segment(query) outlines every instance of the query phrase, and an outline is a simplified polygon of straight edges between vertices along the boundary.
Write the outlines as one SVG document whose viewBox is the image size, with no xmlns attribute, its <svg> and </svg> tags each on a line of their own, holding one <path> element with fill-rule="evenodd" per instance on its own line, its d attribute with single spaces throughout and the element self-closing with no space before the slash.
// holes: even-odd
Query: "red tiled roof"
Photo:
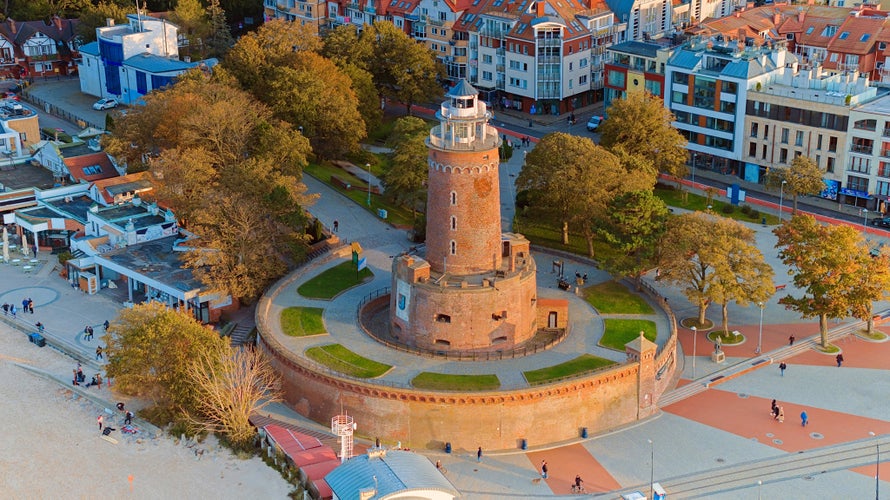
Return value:
<svg viewBox="0 0 890 500">
<path fill-rule="evenodd" d="M 885 19 L 872 17 L 860 17 L 850 16 L 845 21 L 838 29 L 837 32 L 828 45 L 829 51 L 850 54 L 865 54 L 871 52 L 876 42 L 875 35 L 880 31 Z"/>
<path fill-rule="evenodd" d="M 122 176 L 113 177 L 102 179 L 92 182 L 92 185 L 96 187 L 101 196 L 105 199 L 107 203 L 113 203 L 114 201 L 113 197 L 109 195 L 106 189 L 107 187 L 132 182 L 143 180 L 150 180 L 150 176 L 149 172 L 138 172 L 140 173 L 129 174 Z"/>
<path fill-rule="evenodd" d="M 64 162 L 72 177 L 77 181 L 82 181 L 91 182 L 119 176 L 106 152 L 98 152 L 75 157 L 65 158 Z"/>
</svg>

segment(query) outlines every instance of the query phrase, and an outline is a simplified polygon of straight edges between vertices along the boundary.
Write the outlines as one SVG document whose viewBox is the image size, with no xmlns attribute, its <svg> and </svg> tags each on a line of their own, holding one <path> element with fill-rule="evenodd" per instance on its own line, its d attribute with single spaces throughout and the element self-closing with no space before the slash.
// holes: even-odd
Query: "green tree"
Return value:
<svg viewBox="0 0 890 500">
<path fill-rule="evenodd" d="M 219 0 L 208 0 L 207 13 L 209 17 L 209 26 L 210 30 L 206 43 L 208 49 L 211 56 L 220 57 L 226 54 L 233 45 L 233 39 L 228 25 L 226 19 L 226 13 L 220 4 Z"/>
<path fill-rule="evenodd" d="M 822 225 L 813 216 L 797 214 L 774 230 L 778 240 L 779 256 L 789 268 L 788 274 L 792 275 L 795 287 L 803 291 L 802 295 L 796 297 L 789 294 L 779 300 L 780 304 L 801 314 L 803 318 L 819 317 L 822 348 L 828 348 L 828 320 L 846 317 L 863 295 L 859 289 L 863 286 L 862 236 L 852 227 L 845 225 Z"/>
<path fill-rule="evenodd" d="M 193 385 L 197 404 L 190 420 L 198 429 L 226 435 L 231 443 L 242 449 L 248 449 L 256 434 L 256 430 L 249 420 L 251 415 L 276 402 L 281 400 L 280 379 L 269 363 L 267 358 L 259 349 L 253 348 L 232 349 L 224 344 L 217 344 L 213 348 L 201 352 L 188 364 L 187 373 Z"/>
<path fill-rule="evenodd" d="M 78 16 L 79 22 L 76 27 L 77 32 L 83 44 L 88 43 L 96 40 L 96 29 L 106 25 L 108 19 L 114 19 L 116 23 L 122 23 L 126 22 L 126 16 L 131 10 L 115 2 L 110 2 L 102 1 L 96 4 L 88 3 L 83 6 Z"/>
<path fill-rule="evenodd" d="M 177 0 L 175 9 L 171 14 L 171 19 L 179 28 L 179 34 L 185 37 L 189 45 L 184 48 L 193 56 L 203 58 L 205 53 L 204 43 L 211 33 L 211 25 L 207 10 L 204 8 L 199 0 Z"/>
<path fill-rule="evenodd" d="M 647 92 L 628 92 L 626 99 L 614 100 L 608 109 L 608 117 L 599 127 L 601 138 L 600 144 L 611 151 L 621 147 L 628 155 L 637 157 L 642 160 L 642 165 L 678 178 L 686 177 L 688 170 L 686 163 L 687 155 L 686 140 L 671 124 L 674 120 L 673 114 L 664 105 L 662 99 L 653 96 Z"/>
<path fill-rule="evenodd" d="M 599 229 L 599 233 L 615 250 L 614 256 L 604 259 L 603 264 L 604 269 L 614 276 L 628 276 L 634 279 L 639 290 L 641 286 L 640 274 L 654 266 L 659 241 L 664 233 L 670 213 L 664 202 L 650 191 L 634 191 L 620 194 L 609 202 L 603 222 Z"/>
<path fill-rule="evenodd" d="M 870 251 L 866 244 L 859 255 L 861 275 L 859 279 L 859 286 L 852 290 L 849 298 L 852 316 L 866 322 L 866 333 L 870 335 L 874 334 L 874 302 L 886 300 L 890 289 L 890 248 L 884 246 Z"/>
<path fill-rule="evenodd" d="M 185 312 L 175 311 L 158 302 L 151 301 L 121 310 L 117 318 L 110 324 L 109 331 L 104 337 L 108 362 L 106 369 L 107 376 L 112 377 L 118 390 L 125 394 L 147 398 L 158 408 L 175 413 L 194 408 L 197 402 L 188 371 L 190 361 L 227 343 L 216 332 L 205 327 Z"/>
<path fill-rule="evenodd" d="M 428 126 L 424 120 L 414 117 L 406 117 L 397 120 L 389 140 L 391 146 L 394 150 L 392 157 L 392 167 L 383 175 L 383 181 L 386 188 L 385 192 L 397 199 L 409 203 L 413 217 L 412 221 L 416 221 L 418 202 L 425 192 L 425 187 L 428 177 L 428 166 L 427 162 L 428 152 L 425 141 L 429 134 Z"/>
<path fill-rule="evenodd" d="M 386 21 L 377 21 L 370 27 L 366 27 L 361 36 L 370 40 L 374 48 L 368 69 L 374 76 L 374 82 L 387 98 L 406 104 L 409 115 L 412 104 L 429 101 L 442 95 L 442 90 L 438 83 L 442 70 L 434 55 L 424 44 L 418 43 L 401 29 Z"/>
<path fill-rule="evenodd" d="M 812 159 L 801 155 L 794 158 L 782 177 L 787 182 L 783 191 L 793 198 L 793 207 L 792 214 L 797 213 L 797 204 L 799 195 L 813 195 L 818 194 L 826 188 L 822 178 L 824 173 Z"/>
<path fill-rule="evenodd" d="M 518 190 L 529 189 L 532 196 L 531 207 L 561 224 L 563 243 L 568 243 L 570 225 L 575 224 L 587 241 L 589 256 L 593 256 L 597 221 L 605 215 L 606 206 L 613 197 L 624 190 L 642 189 L 635 183 L 640 179 L 628 178 L 617 157 L 597 145 L 591 139 L 560 133 L 546 135 L 526 157 L 526 164 L 517 178 L 516 185 Z"/>
<path fill-rule="evenodd" d="M 730 231 L 731 245 L 727 246 L 724 258 L 717 266 L 715 280 L 713 284 L 711 296 L 714 302 L 721 305 L 722 329 L 725 334 L 729 334 L 728 304 L 733 301 L 743 308 L 752 303 L 756 304 L 765 302 L 775 292 L 775 286 L 772 278 L 774 274 L 772 267 L 766 262 L 763 255 L 757 247 L 754 232 L 737 222 L 725 219 L 725 224 Z"/>
<path fill-rule="evenodd" d="M 381 125 L 383 116 L 383 111 L 381 103 L 381 99 L 377 92 L 371 73 L 351 63 L 343 62 L 345 63 L 337 63 L 342 72 L 349 77 L 352 83 L 352 89 L 358 100 L 358 110 L 365 125 L 366 135 Z"/>
</svg>

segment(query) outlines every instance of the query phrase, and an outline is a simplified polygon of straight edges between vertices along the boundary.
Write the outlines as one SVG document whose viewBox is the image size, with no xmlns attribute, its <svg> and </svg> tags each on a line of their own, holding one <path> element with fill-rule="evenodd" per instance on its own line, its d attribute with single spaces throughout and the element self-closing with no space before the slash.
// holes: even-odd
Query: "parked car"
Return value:
<svg viewBox="0 0 890 500">
<path fill-rule="evenodd" d="M 877 226 L 883 227 L 890 228 L 890 217 L 883 217 L 881 218 L 877 218 L 872 220 L 871 223 L 872 225 Z"/>
<path fill-rule="evenodd" d="M 593 132 L 597 130 L 604 120 L 603 116 L 595 116 L 597 115 L 591 117 L 588 121 L 586 126 L 588 131 Z"/>
<path fill-rule="evenodd" d="M 118 106 L 118 100 L 111 98 L 103 98 L 93 104 L 93 109 L 98 110 L 103 110 L 112 109 Z"/>
</svg>

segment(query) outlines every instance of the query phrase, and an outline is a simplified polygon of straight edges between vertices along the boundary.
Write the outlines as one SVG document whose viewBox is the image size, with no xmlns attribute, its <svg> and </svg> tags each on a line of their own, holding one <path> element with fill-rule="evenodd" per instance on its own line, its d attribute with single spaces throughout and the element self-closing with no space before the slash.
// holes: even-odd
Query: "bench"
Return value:
<svg viewBox="0 0 890 500">
<path fill-rule="evenodd" d="M 334 175 L 331 175 L 331 184 L 347 190 L 351 189 L 351 184 L 347 182 L 339 177 Z"/>
</svg>

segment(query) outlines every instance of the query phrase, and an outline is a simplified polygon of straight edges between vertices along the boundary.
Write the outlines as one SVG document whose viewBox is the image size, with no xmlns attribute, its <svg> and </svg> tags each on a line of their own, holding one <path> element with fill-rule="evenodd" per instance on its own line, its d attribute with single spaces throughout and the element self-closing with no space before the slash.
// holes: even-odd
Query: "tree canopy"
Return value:
<svg viewBox="0 0 890 500">
<path fill-rule="evenodd" d="M 600 144 L 611 151 L 621 148 L 627 155 L 641 159 L 639 167 L 651 168 L 658 172 L 663 172 L 678 178 L 685 177 L 688 171 L 686 164 L 687 157 L 686 140 L 671 124 L 675 120 L 672 114 L 664 105 L 662 100 L 646 92 L 635 91 L 627 93 L 626 99 L 613 100 L 607 111 L 608 117 L 600 126 L 598 130 L 601 135 Z"/>
<path fill-rule="evenodd" d="M 798 197 L 802 195 L 813 195 L 818 194 L 826 188 L 823 179 L 824 173 L 812 159 L 803 155 L 794 157 L 787 170 L 780 170 L 781 173 L 780 178 L 785 181 L 784 192 L 793 197 L 793 208 L 792 213 L 797 213 L 797 207 Z"/>
<path fill-rule="evenodd" d="M 659 241 L 664 233 L 670 213 L 664 202 L 650 191 L 634 191 L 620 194 L 609 202 L 599 234 L 616 249 L 614 255 L 601 261 L 604 269 L 614 276 L 622 277 L 626 276 L 633 277 L 639 288 L 641 274 L 654 265 Z"/>
<path fill-rule="evenodd" d="M 890 289 L 890 248 L 882 246 L 867 252 L 861 252 L 858 256 L 860 260 L 860 285 L 852 291 L 850 298 L 851 314 L 858 319 L 866 322 L 866 333 L 870 335 L 874 333 L 874 301 L 887 300 Z"/>
<path fill-rule="evenodd" d="M 410 206 L 415 222 L 419 200 L 425 195 L 425 187 L 428 177 L 428 152 L 425 141 L 429 134 L 429 128 L 424 120 L 414 117 L 407 117 L 397 120 L 388 143 L 393 147 L 392 166 L 383 176 L 383 181 L 386 188 L 385 192 L 400 201 L 404 201 Z"/>
<path fill-rule="evenodd" d="M 822 347 L 828 347 L 828 320 L 844 318 L 852 310 L 862 306 L 855 302 L 863 300 L 863 252 L 867 253 L 862 236 L 852 227 L 845 225 L 823 225 L 810 215 L 796 214 L 773 231 L 778 237 L 779 258 L 789 267 L 788 274 L 792 276 L 795 287 L 803 291 L 802 295 L 796 296 L 789 294 L 778 301 L 788 309 L 796 311 L 804 318 L 819 317 Z"/>
<path fill-rule="evenodd" d="M 250 302 L 294 260 L 300 257 L 305 248 L 303 208 L 312 202 L 299 178 L 309 150 L 309 143 L 285 122 L 275 119 L 267 108 L 253 99 L 249 94 L 193 71 L 167 91 L 146 95 L 144 106 L 133 108 L 116 123 L 115 134 L 106 139 L 107 150 L 133 167 L 150 168 L 159 199 L 171 206 L 186 228 L 200 236 L 184 259 L 208 289 L 230 294 Z M 211 263 L 219 265 L 214 269 L 205 268 Z M 248 208 L 256 213 L 241 214 Z"/>
<path fill-rule="evenodd" d="M 108 19 L 113 19 L 118 23 L 122 23 L 126 21 L 127 14 L 131 12 L 131 8 L 132 4 L 127 3 L 123 5 L 117 2 L 101 1 L 97 4 L 87 3 L 80 9 L 78 16 L 79 22 L 76 29 L 79 36 L 83 44 L 91 42 L 96 40 L 96 29 L 106 25 Z"/>
</svg>

